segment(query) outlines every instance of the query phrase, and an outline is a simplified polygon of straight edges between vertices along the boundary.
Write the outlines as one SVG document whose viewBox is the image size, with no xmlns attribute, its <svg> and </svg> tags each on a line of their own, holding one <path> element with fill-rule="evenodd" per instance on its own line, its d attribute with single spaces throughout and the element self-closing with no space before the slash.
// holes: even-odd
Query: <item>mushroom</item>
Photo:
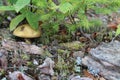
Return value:
<svg viewBox="0 0 120 80">
<path fill-rule="evenodd" d="M 30 43 L 29 39 L 31 38 L 35 38 L 40 37 L 41 33 L 39 29 L 38 30 L 34 30 L 29 24 L 24 24 L 19 26 L 13 31 L 13 35 L 14 35 L 18 37 L 25 38 L 26 42 Z"/>
</svg>

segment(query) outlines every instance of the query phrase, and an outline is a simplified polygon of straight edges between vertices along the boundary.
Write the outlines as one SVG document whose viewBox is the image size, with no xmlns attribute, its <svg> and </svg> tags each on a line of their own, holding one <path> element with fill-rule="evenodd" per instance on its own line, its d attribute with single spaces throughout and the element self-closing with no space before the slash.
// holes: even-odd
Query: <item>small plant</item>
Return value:
<svg viewBox="0 0 120 80">
<path fill-rule="evenodd" d="M 67 77 L 68 74 L 69 76 L 71 72 L 74 72 L 74 69 L 73 69 L 75 62 L 73 58 L 70 58 L 71 54 L 70 56 L 70 51 L 66 50 L 57 49 L 59 50 L 56 52 L 58 52 L 58 56 L 56 60 L 57 60 L 56 63 L 55 68 L 57 72 L 60 72 L 58 74 L 62 76 L 60 77 Z"/>
<path fill-rule="evenodd" d="M 45 37 L 47 37 L 51 36 L 57 32 L 58 32 L 60 23 L 61 24 L 63 24 L 67 27 L 68 33 L 70 33 L 76 30 L 76 28 L 81 27 L 86 28 L 84 29 L 88 29 L 91 27 L 96 27 L 100 26 L 101 22 L 100 20 L 94 18 L 90 18 L 89 12 L 90 13 L 99 14 L 109 14 L 114 11 L 116 11 L 119 9 L 120 5 L 120 1 L 118 0 L 111 1 L 111 0 L 91 0 L 8 0 L 8 6 L 0 6 L 0 10 L 5 11 L 15 11 L 20 14 L 18 14 L 14 19 L 13 18 L 10 24 L 10 31 L 14 30 L 19 23 L 25 19 L 26 19 L 29 24 L 30 24 L 33 29 L 38 29 L 39 23 L 37 22 L 41 21 L 43 22 L 42 27 L 45 33 L 43 34 L 48 35 Z"/>
</svg>

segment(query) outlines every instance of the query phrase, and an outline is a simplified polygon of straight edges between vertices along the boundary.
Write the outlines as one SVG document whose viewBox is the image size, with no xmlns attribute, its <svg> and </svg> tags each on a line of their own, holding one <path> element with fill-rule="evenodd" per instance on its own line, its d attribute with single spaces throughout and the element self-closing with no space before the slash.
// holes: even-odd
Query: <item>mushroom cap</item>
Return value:
<svg viewBox="0 0 120 80">
<path fill-rule="evenodd" d="M 32 29 L 30 25 L 26 24 L 22 24 L 24 25 L 19 26 L 13 31 L 13 35 L 24 38 L 33 38 L 40 37 L 41 33 L 39 29 L 37 30 Z"/>
</svg>

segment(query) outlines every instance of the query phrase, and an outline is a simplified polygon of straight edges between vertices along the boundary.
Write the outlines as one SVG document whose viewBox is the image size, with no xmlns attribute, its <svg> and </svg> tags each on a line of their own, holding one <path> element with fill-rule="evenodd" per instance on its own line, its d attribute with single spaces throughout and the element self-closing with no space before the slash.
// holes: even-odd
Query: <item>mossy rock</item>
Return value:
<svg viewBox="0 0 120 80">
<path fill-rule="evenodd" d="M 60 46 L 66 48 L 70 50 L 79 50 L 83 48 L 85 44 L 78 41 L 72 41 L 74 42 L 61 43 Z"/>
</svg>

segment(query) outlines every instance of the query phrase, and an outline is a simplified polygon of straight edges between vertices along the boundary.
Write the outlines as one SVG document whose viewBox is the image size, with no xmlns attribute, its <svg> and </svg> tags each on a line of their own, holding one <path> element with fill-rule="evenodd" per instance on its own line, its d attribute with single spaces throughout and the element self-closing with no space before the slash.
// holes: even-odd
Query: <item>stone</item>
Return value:
<svg viewBox="0 0 120 80">
<path fill-rule="evenodd" d="M 32 44 L 28 44 L 24 42 L 16 42 L 12 40 L 5 39 L 1 41 L 3 42 L 1 43 L 2 47 L 3 48 L 8 51 L 12 51 L 17 50 L 22 51 L 23 53 L 32 54 L 36 54 L 41 55 L 45 52 L 44 51 L 42 48 Z"/>
<path fill-rule="evenodd" d="M 61 43 L 60 46 L 63 47 L 64 47 L 70 50 L 78 50 L 82 49 L 85 44 L 82 43 L 78 41 L 72 41 L 74 42 Z"/>
<path fill-rule="evenodd" d="M 16 71 L 12 72 L 12 73 L 8 75 L 9 80 L 34 80 L 32 78 L 26 75 L 19 71 Z"/>
<path fill-rule="evenodd" d="M 80 51 L 75 51 L 73 54 L 74 59 L 75 58 L 79 57 L 83 58 L 84 56 L 84 52 Z"/>
<path fill-rule="evenodd" d="M 120 80 L 120 42 L 118 41 L 112 41 L 114 42 L 107 43 L 103 43 L 97 47 L 90 50 L 89 55 L 83 58 L 82 61 L 83 65 L 86 65 L 87 67 L 91 67 L 95 70 L 99 69 L 100 70 L 99 75 L 102 75 L 105 79 L 112 80 Z"/>
</svg>

